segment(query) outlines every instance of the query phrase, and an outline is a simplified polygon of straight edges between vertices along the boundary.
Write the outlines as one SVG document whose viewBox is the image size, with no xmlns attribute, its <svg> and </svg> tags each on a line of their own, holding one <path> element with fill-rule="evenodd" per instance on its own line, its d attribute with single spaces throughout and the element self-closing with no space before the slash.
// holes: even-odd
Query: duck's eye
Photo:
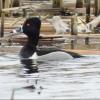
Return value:
<svg viewBox="0 0 100 100">
<path fill-rule="evenodd" d="M 27 26 L 30 26 L 29 22 L 28 24 L 27 22 Z"/>
</svg>

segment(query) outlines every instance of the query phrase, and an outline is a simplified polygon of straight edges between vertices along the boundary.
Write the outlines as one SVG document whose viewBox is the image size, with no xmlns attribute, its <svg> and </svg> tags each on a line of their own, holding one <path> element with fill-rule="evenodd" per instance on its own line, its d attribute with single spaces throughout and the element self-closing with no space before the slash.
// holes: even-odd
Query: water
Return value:
<svg viewBox="0 0 100 100">
<path fill-rule="evenodd" d="M 100 99 L 100 56 L 98 55 L 94 55 L 86 56 L 82 58 L 74 59 L 69 59 L 61 61 L 55 61 L 39 62 L 38 65 L 38 72 L 33 74 L 32 76 L 20 76 L 20 71 L 23 65 L 21 63 L 17 54 L 0 54 L 0 99 L 12 99 L 10 98 L 17 99 L 98 99 L 96 98 Z M 12 91 L 14 91 L 14 94 L 12 98 Z"/>
</svg>

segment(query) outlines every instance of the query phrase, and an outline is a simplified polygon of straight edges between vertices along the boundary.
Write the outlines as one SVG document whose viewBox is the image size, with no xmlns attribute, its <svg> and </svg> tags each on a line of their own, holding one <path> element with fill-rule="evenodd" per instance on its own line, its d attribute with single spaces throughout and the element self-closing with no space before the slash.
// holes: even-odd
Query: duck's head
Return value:
<svg viewBox="0 0 100 100">
<path fill-rule="evenodd" d="M 23 33 L 28 36 L 28 40 L 32 42 L 33 45 L 34 43 L 35 47 L 38 43 L 40 31 L 41 24 L 41 20 L 37 17 L 35 17 L 31 18 L 26 19 L 26 21 L 24 23 L 22 29 L 23 27 Z"/>
</svg>

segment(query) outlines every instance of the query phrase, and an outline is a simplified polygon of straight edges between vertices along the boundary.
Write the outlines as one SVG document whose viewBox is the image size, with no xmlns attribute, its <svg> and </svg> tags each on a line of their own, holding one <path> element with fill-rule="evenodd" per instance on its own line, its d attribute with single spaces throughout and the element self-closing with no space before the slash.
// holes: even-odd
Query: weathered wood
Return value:
<svg viewBox="0 0 100 100">
<path fill-rule="evenodd" d="M 2 6 L 2 0 L 0 0 L 0 15 L 1 17 L 2 8 L 3 4 Z M 1 25 L 0 23 L 0 25 L 0 38 L 2 34 Z"/>
<path fill-rule="evenodd" d="M 89 37 L 86 37 L 85 40 L 85 45 L 89 45 Z"/>
<path fill-rule="evenodd" d="M 82 8 L 83 6 L 83 0 L 76 0 L 76 8 Z"/>
<path fill-rule="evenodd" d="M 86 22 L 88 23 L 90 20 L 90 9 L 91 7 L 90 0 L 86 0 Z"/>
<path fill-rule="evenodd" d="M 53 0 L 53 8 L 62 8 L 63 6 L 63 0 Z"/>
<path fill-rule="evenodd" d="M 22 45 L 26 43 L 28 39 L 26 36 L 27 35 L 11 35 L 13 36 L 9 36 L 2 38 L 0 38 L 0 42 L 14 43 L 18 43 Z M 40 36 L 39 43 L 41 44 L 41 42 L 49 42 L 50 43 L 51 41 L 51 45 L 52 44 L 54 40 L 60 38 L 60 39 L 63 37 L 60 35 L 45 35 L 41 34 Z M 44 44 L 45 46 L 46 43 L 43 43 L 42 46 Z M 60 41 L 59 39 L 58 41 Z M 63 41 L 61 41 L 61 42 L 62 42 Z M 49 45 L 49 44 L 48 43 L 48 45 Z"/>
<path fill-rule="evenodd" d="M 5 15 L 2 11 L 1 16 L 1 26 L 0 33 L 0 37 L 3 37 L 4 35 L 4 19 Z"/>
<path fill-rule="evenodd" d="M 75 49 L 75 43 L 74 42 L 76 41 L 72 40 L 71 41 L 71 49 Z"/>
<path fill-rule="evenodd" d="M 10 8 L 11 6 L 11 4 L 12 0 L 5 0 L 4 5 L 4 8 Z M 4 0 L 3 0 L 3 1 L 4 1 Z"/>
<path fill-rule="evenodd" d="M 100 0 L 98 0 L 98 15 L 100 15 Z"/>
<path fill-rule="evenodd" d="M 71 22 L 71 35 L 77 35 L 78 31 L 77 26 L 78 24 L 77 19 L 77 15 L 76 13 L 73 17 L 72 15 Z"/>
<path fill-rule="evenodd" d="M 95 7 L 94 5 L 95 9 L 95 16 L 98 16 L 100 13 L 100 0 L 95 0 Z"/>
<path fill-rule="evenodd" d="M 96 17 L 98 14 L 98 10 L 97 12 L 98 6 L 97 7 L 98 0 L 94 0 L 95 4 L 94 3 L 95 15 Z"/>
<path fill-rule="evenodd" d="M 80 35 L 76 36 L 67 35 L 67 39 L 70 41 L 67 41 L 69 45 L 70 44 L 70 42 L 74 42 L 71 44 L 71 49 L 76 49 L 78 45 L 81 45 L 79 44 L 84 45 L 85 44 L 86 45 L 90 45 L 94 43 L 95 44 L 97 39 L 98 43 L 97 41 L 98 44 L 100 41 L 100 35 L 89 35 L 88 37 L 86 33 L 86 35 L 82 35 L 78 34 Z M 64 40 L 62 36 L 60 35 L 52 35 L 54 34 L 48 35 L 40 34 L 41 38 L 40 36 L 39 43 L 41 45 L 53 45 L 59 43 L 57 44 L 64 43 Z M 9 36 L 5 36 L 4 38 L 0 38 L 0 42 L 2 43 L 11 44 L 15 43 L 19 45 L 23 45 L 27 42 L 27 38 L 26 35 L 20 34 L 21 35 L 13 34 Z M 77 44 L 75 43 L 77 42 Z M 77 38 L 77 41 L 76 40 Z M 82 41 L 84 42 L 81 42 Z"/>
<path fill-rule="evenodd" d="M 12 5 L 14 7 L 19 7 L 20 6 L 20 2 L 23 0 L 13 0 Z"/>
<path fill-rule="evenodd" d="M 0 17 L 1 15 L 3 5 L 2 0 L 0 0 Z"/>
<path fill-rule="evenodd" d="M 15 11 L 13 10 L 24 9 L 29 8 L 29 6 L 23 6 L 21 7 L 15 7 L 2 9 L 2 12 Z"/>
</svg>

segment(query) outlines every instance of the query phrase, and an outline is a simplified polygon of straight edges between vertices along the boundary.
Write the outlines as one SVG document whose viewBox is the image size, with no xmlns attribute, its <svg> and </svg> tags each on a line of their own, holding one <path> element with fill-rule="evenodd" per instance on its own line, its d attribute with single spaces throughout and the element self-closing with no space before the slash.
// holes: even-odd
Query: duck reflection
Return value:
<svg viewBox="0 0 100 100">
<path fill-rule="evenodd" d="M 38 67 L 36 63 L 35 64 L 33 59 L 22 59 L 21 61 L 21 65 L 22 64 L 25 69 L 26 67 L 26 73 L 29 74 L 34 73 L 38 73 Z"/>
<path fill-rule="evenodd" d="M 26 70 L 25 73 L 30 74 L 34 75 L 32 74 L 40 72 L 38 70 L 38 66 L 33 59 L 23 59 L 22 58 L 21 63 L 23 65 L 22 68 L 23 66 Z M 38 78 L 34 79 L 35 78 L 30 78 L 26 81 L 30 84 L 29 85 L 21 88 L 21 89 L 25 89 L 30 91 L 33 92 L 38 93 L 36 94 L 41 95 L 43 89 L 45 89 L 40 85 L 38 88 L 38 83 L 39 85 L 38 80 L 39 82 Z M 30 83 L 31 80 L 31 85 Z"/>
</svg>

